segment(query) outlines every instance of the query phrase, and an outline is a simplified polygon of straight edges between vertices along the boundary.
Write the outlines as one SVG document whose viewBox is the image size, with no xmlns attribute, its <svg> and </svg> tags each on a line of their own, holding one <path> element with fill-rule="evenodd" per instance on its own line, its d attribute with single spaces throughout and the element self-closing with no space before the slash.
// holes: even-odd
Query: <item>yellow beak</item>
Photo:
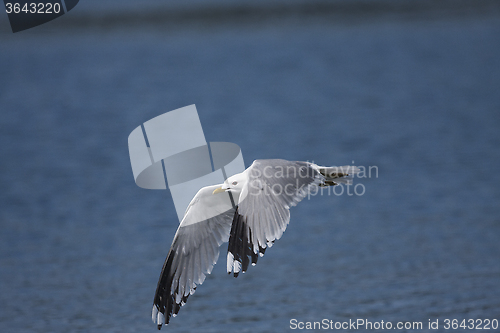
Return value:
<svg viewBox="0 0 500 333">
<path fill-rule="evenodd" d="M 223 186 L 220 187 L 214 190 L 212 194 L 215 194 L 227 191 L 221 187 Z"/>
</svg>

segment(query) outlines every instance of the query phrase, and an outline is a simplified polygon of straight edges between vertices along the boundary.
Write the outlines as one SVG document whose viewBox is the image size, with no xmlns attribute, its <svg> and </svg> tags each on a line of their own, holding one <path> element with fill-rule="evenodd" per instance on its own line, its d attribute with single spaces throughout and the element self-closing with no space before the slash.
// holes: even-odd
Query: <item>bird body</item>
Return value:
<svg viewBox="0 0 500 333">
<path fill-rule="evenodd" d="M 295 162 L 276 159 L 272 160 L 257 160 L 243 172 L 229 177 L 221 184 L 208 186 L 199 190 L 189 205 L 175 235 L 161 273 L 154 299 L 152 318 L 160 330 L 163 324 L 168 324 L 171 316 L 176 316 L 180 308 L 211 271 L 218 258 L 220 245 L 229 240 L 227 258 L 227 271 L 237 277 L 240 272 L 245 272 L 250 264 L 255 265 L 259 256 L 263 256 L 266 249 L 282 236 L 290 220 L 289 208 L 294 206 L 318 186 L 334 186 L 340 183 L 350 184 L 352 175 L 358 173 L 359 169 L 353 166 L 335 167 L 325 167 L 307 162 Z"/>
</svg>

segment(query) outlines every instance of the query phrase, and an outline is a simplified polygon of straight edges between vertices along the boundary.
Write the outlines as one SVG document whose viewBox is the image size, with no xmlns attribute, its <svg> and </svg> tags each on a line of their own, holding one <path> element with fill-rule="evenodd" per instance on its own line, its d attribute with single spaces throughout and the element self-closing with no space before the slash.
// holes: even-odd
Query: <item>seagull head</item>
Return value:
<svg viewBox="0 0 500 333">
<path fill-rule="evenodd" d="M 244 173 L 240 173 L 232 176 L 226 179 L 226 180 L 220 187 L 215 189 L 212 194 L 222 193 L 223 192 L 230 191 L 233 193 L 240 193 L 246 180 Z"/>
</svg>

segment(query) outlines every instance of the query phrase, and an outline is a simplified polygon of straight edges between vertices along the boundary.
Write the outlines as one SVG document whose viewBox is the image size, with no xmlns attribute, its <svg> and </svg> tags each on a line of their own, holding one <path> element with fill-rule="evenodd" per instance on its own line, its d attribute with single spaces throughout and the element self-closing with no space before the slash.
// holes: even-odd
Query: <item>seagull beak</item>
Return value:
<svg viewBox="0 0 500 333">
<path fill-rule="evenodd" d="M 222 186 L 220 187 L 215 189 L 212 194 L 216 194 L 219 193 L 227 191 L 225 190 L 227 189 L 223 189 Z"/>
</svg>

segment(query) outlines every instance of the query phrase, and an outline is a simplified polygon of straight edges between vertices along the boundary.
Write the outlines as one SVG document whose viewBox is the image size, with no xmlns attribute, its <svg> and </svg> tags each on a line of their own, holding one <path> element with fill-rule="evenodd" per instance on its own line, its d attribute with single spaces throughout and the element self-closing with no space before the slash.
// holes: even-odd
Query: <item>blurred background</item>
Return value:
<svg viewBox="0 0 500 333">
<path fill-rule="evenodd" d="M 42 26 L 12 34 L 5 14 L 0 19 L 0 332 L 152 332 L 157 329 L 149 317 L 157 280 L 178 223 L 170 192 L 141 189 L 134 184 L 126 138 L 135 127 L 159 114 L 195 103 L 208 141 L 234 142 L 241 147 L 247 167 L 254 159 L 271 158 L 312 161 L 324 165 L 376 166 L 379 174 L 354 180 L 365 187 L 364 195 L 317 195 L 291 209 L 291 223 L 283 236 L 256 266 L 236 279 L 225 274 L 226 245 L 222 245 L 220 263 L 165 330 L 172 332 L 289 332 L 291 318 L 303 321 L 364 319 L 372 321 L 421 321 L 426 332 L 428 319 L 500 319 L 500 175 L 500 2 L 484 0 L 430 1 L 224 1 L 81 1 L 69 14 Z"/>
</svg>

